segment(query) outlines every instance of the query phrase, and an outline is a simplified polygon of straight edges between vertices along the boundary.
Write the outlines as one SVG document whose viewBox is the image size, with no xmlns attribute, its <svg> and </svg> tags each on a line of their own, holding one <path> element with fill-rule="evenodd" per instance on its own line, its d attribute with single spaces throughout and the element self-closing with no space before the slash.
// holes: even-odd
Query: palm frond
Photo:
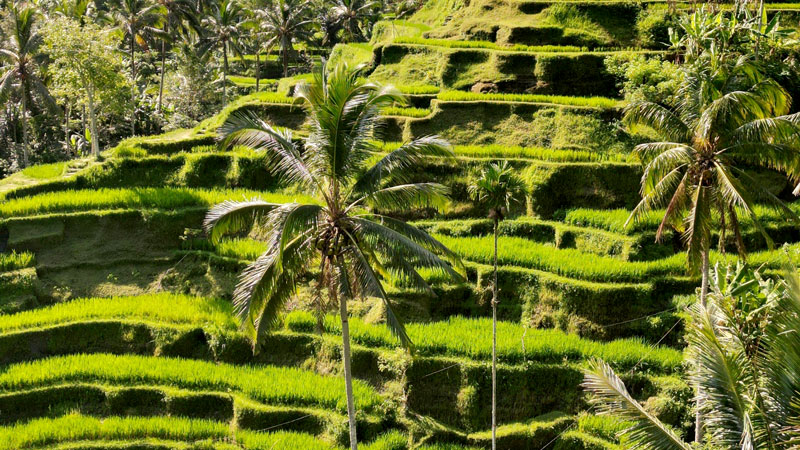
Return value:
<svg viewBox="0 0 800 450">
<path fill-rule="evenodd" d="M 275 245 L 270 248 L 242 272 L 233 294 L 234 311 L 241 321 L 241 327 L 253 342 L 255 347 L 265 334 L 279 322 L 279 314 L 286 302 L 295 291 L 297 282 L 308 267 L 316 250 L 308 233 L 296 235 L 280 252 Z"/>
<path fill-rule="evenodd" d="M 722 343 L 718 323 L 725 323 L 721 313 L 713 301 L 704 306 L 698 302 L 690 308 L 692 318 L 687 334 L 691 354 L 690 358 L 693 363 L 690 376 L 693 386 L 697 386 L 702 395 L 701 406 L 707 431 L 713 436 L 714 441 L 728 448 L 736 447 L 746 431 L 745 424 L 745 416 L 748 412 L 749 406 L 745 390 L 747 376 L 744 369 L 748 366 L 745 355 L 733 346 Z M 725 340 L 730 342 L 730 336 Z"/>
<path fill-rule="evenodd" d="M 365 295 L 380 298 L 384 304 L 387 323 L 391 332 L 399 339 L 404 348 L 408 349 L 413 351 L 413 343 L 408 335 L 402 322 L 395 314 L 392 308 L 381 282 L 376 275 L 362 249 L 362 245 L 356 240 L 354 236 L 350 236 L 351 244 L 348 248 L 347 254 L 350 258 L 353 272 L 355 276 L 354 280 L 358 285 L 360 291 Z"/>
<path fill-rule="evenodd" d="M 675 450 L 690 450 L 691 446 L 681 440 L 672 430 L 651 414 L 629 394 L 624 384 L 609 365 L 602 361 L 596 359 L 589 362 L 587 367 L 584 371 L 584 379 L 582 387 L 592 393 L 591 403 L 600 414 L 610 414 L 627 421 L 633 422 L 633 425 L 624 431 L 630 449 Z"/>
<path fill-rule="evenodd" d="M 362 204 L 382 209 L 392 209 L 400 211 L 406 211 L 414 208 L 423 207 L 431 207 L 440 209 L 446 205 L 448 198 L 449 188 L 438 183 L 415 183 L 411 184 L 396 185 L 382 188 L 370 193 L 349 207 Z"/>
<path fill-rule="evenodd" d="M 424 162 L 426 157 L 438 157 L 455 158 L 450 144 L 436 136 L 425 136 L 403 145 L 382 158 L 364 173 L 353 186 L 353 195 L 360 197 L 380 188 L 383 181 L 391 177 L 393 181 L 401 183 L 410 181 L 410 175 L 414 169 Z"/>
<path fill-rule="evenodd" d="M 710 245 L 710 238 L 712 223 L 712 218 L 711 214 L 713 202 L 713 195 L 709 187 L 704 186 L 702 176 L 694 190 L 692 197 L 690 214 L 687 217 L 685 230 L 683 236 L 687 246 L 687 256 L 689 267 L 692 272 L 696 273 L 702 258 L 702 253 L 709 251 Z"/>
<path fill-rule="evenodd" d="M 232 113 L 218 131 L 221 137 L 220 146 L 229 147 L 236 145 L 243 145 L 259 151 L 264 151 L 268 158 L 267 163 L 269 170 L 275 175 L 282 178 L 288 183 L 301 183 L 310 187 L 317 186 L 314 176 L 306 165 L 299 150 L 293 142 L 291 132 L 276 130 L 256 116 L 253 112 L 245 111 L 237 111 Z"/>
<path fill-rule="evenodd" d="M 405 235 L 385 226 L 362 218 L 354 217 L 350 219 L 355 226 L 355 235 L 359 238 L 359 242 L 365 242 L 379 253 L 405 258 L 412 266 L 429 268 L 443 273 L 455 280 L 459 280 L 460 276 L 447 261 L 432 251 L 417 243 Z"/>
<path fill-rule="evenodd" d="M 405 222 L 383 215 L 374 214 L 369 217 L 372 221 L 389 228 L 403 235 L 414 242 L 435 253 L 449 263 L 460 276 L 460 277 L 453 280 L 457 282 L 466 279 L 466 269 L 460 257 L 438 241 L 429 235 L 427 232 Z"/>
<path fill-rule="evenodd" d="M 244 201 L 235 201 L 227 200 L 212 207 L 206 215 L 203 226 L 205 231 L 209 235 L 211 242 L 218 242 L 222 236 L 240 232 L 250 227 L 260 218 L 264 217 L 271 211 L 281 205 L 279 204 L 269 203 L 259 199 L 253 199 Z"/>
<path fill-rule="evenodd" d="M 674 142 L 688 142 L 691 137 L 691 130 L 683 120 L 674 112 L 657 103 L 649 102 L 635 102 L 628 105 L 624 111 L 624 122 L 629 126 L 645 126 L 652 129 L 665 139 Z"/>
</svg>

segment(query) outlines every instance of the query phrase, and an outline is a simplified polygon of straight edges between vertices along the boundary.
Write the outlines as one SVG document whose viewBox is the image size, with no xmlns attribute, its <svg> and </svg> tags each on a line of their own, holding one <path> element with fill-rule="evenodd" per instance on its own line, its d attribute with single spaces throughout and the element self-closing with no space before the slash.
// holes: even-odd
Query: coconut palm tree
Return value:
<svg viewBox="0 0 800 450">
<path fill-rule="evenodd" d="M 165 39 L 167 35 L 159 28 L 163 18 L 162 6 L 157 3 L 151 3 L 146 0 L 118 0 L 113 6 L 113 17 L 117 25 L 117 29 L 123 32 L 128 43 L 131 82 L 132 86 L 131 93 L 132 112 L 131 119 L 131 130 L 134 135 L 136 131 L 136 98 L 138 89 L 136 79 L 136 66 L 135 55 L 137 47 L 149 48 L 149 43 L 154 39 Z"/>
<path fill-rule="evenodd" d="M 340 25 L 343 30 L 347 41 L 352 42 L 359 42 L 367 40 L 367 34 L 363 28 L 364 25 L 371 28 L 371 24 L 378 18 L 374 10 L 379 6 L 377 2 L 370 0 L 336 0 L 336 5 L 333 9 L 336 17 Z"/>
<path fill-rule="evenodd" d="M 499 303 L 498 290 L 497 270 L 499 222 L 503 220 L 510 209 L 512 202 L 519 201 L 525 191 L 524 181 L 516 175 L 506 160 L 501 163 L 494 163 L 483 169 L 478 178 L 469 185 L 469 192 L 477 202 L 489 208 L 488 216 L 493 222 L 494 247 L 492 300 L 491 304 L 493 321 L 492 358 L 492 450 L 496 449 L 496 352 L 497 330 L 497 304 Z"/>
<path fill-rule="evenodd" d="M 173 42 L 189 29 L 199 32 L 200 26 L 199 15 L 192 0 L 156 0 L 161 7 L 161 11 L 163 15 L 162 24 L 162 34 L 160 54 L 161 64 L 159 90 L 157 105 L 157 111 L 161 112 L 162 106 L 163 92 L 166 69 L 166 57 L 168 41 Z"/>
<path fill-rule="evenodd" d="M 794 448 L 800 433 L 796 419 L 800 414 L 800 404 L 795 400 L 800 388 L 800 288 L 795 269 L 790 269 L 785 283 L 764 279 L 741 265 L 728 271 L 715 270 L 711 279 L 711 291 L 706 304 L 697 303 L 690 308 L 691 320 L 687 328 L 688 356 L 691 362 L 689 381 L 698 390 L 705 393 L 705 401 L 698 406 L 703 412 L 711 448 L 730 448 L 778 450 Z M 643 448 L 655 450 L 688 450 L 695 448 L 681 439 L 675 432 L 652 415 L 630 395 L 624 384 L 608 364 L 595 359 L 586 370 L 583 386 L 593 394 L 592 402 L 600 413 L 615 415 L 634 424 L 624 432 L 628 440 L 626 448 Z"/>
<path fill-rule="evenodd" d="M 788 114 L 791 99 L 784 89 L 771 80 L 762 78 L 756 69 L 742 57 L 723 76 L 713 69 L 686 77 L 681 95 L 685 100 L 673 109 L 651 102 L 633 103 L 626 109 L 624 119 L 629 126 L 644 125 L 658 133 L 665 140 L 638 145 L 635 150 L 645 167 L 642 179 L 642 199 L 630 215 L 626 226 L 655 208 L 667 207 L 655 238 L 660 239 L 667 228 L 672 227 L 681 232 L 686 243 L 689 267 L 693 272 L 702 268 L 701 303 L 705 301 L 708 286 L 710 239 L 714 223 L 717 219 L 724 239 L 725 230 L 732 231 L 740 255 L 744 257 L 745 248 L 740 235 L 740 214 L 750 219 L 771 247 L 773 242 L 760 224 L 754 208 L 757 200 L 783 213 L 788 218 L 800 224 L 800 218 L 779 199 L 756 181 L 743 167 L 761 167 L 783 171 L 793 180 L 800 180 L 800 114 Z"/>
<path fill-rule="evenodd" d="M 210 6 L 210 12 L 201 22 L 206 28 L 207 45 L 218 48 L 223 53 L 223 101 L 227 105 L 227 77 L 229 70 L 228 55 L 229 51 L 241 56 L 242 51 L 239 45 L 240 36 L 246 24 L 244 20 L 246 11 L 234 0 L 219 0 Z"/>
<path fill-rule="evenodd" d="M 21 111 L 21 126 L 23 138 L 23 151 L 22 166 L 26 167 L 30 160 L 30 136 L 27 116 L 30 112 L 34 102 L 34 98 L 38 97 L 51 112 L 60 114 L 59 109 L 44 82 L 38 75 L 38 61 L 41 55 L 36 52 L 41 42 L 39 34 L 33 29 L 37 13 L 35 9 L 21 4 L 14 4 L 9 8 L 11 13 L 11 28 L 8 32 L 7 44 L 0 48 L 0 62 L 5 63 L 0 68 L 0 107 L 4 105 L 13 98 L 19 99 Z"/>
<path fill-rule="evenodd" d="M 310 39 L 312 34 L 311 26 L 313 22 L 311 15 L 311 4 L 309 0 L 275 0 L 263 8 L 253 9 L 261 33 L 268 39 L 263 45 L 269 49 L 278 46 L 281 53 L 284 77 L 288 77 L 288 67 L 289 57 L 294 53 L 293 42 L 298 41 L 306 41 Z"/>
<path fill-rule="evenodd" d="M 366 164 L 377 155 L 373 142 L 380 108 L 403 99 L 397 90 L 363 81 L 363 72 L 341 65 L 328 74 L 324 67 L 317 71 L 313 83 L 299 85 L 294 95 L 305 107 L 310 123 L 310 134 L 301 150 L 293 140 L 291 132 L 277 130 L 248 113 L 233 113 L 220 130 L 223 146 L 244 145 L 266 153 L 270 170 L 285 181 L 293 183 L 315 200 L 308 203 L 271 204 L 258 199 L 224 202 L 209 210 L 204 226 L 213 241 L 227 233 L 241 231 L 255 220 L 259 236 L 265 236 L 268 250 L 243 271 L 234 293 L 235 308 L 243 326 L 256 345 L 279 319 L 279 314 L 304 273 L 315 267 L 319 272 L 315 293 L 315 303 L 323 304 L 322 291 L 327 290 L 329 305 L 339 305 L 343 343 L 342 351 L 352 449 L 357 449 L 355 413 L 352 385 L 347 299 L 375 297 L 384 302 L 388 327 L 406 348 L 411 348 L 412 344 L 401 321 L 393 312 L 382 283 L 389 277 L 417 289 L 431 291 L 416 269 L 422 267 L 460 279 L 463 267 L 455 255 L 426 233 L 402 221 L 377 212 L 392 208 L 407 210 L 417 205 L 433 205 L 443 201 L 446 189 L 437 183 L 409 183 L 409 172 L 428 156 L 453 157 L 451 146 L 436 137 L 424 137 L 406 144 L 384 156 L 370 166 Z"/>
</svg>

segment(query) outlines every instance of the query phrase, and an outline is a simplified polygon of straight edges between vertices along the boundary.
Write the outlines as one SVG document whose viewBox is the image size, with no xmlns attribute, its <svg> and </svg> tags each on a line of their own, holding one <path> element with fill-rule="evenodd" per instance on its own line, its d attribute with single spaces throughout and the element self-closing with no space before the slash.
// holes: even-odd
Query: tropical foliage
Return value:
<svg viewBox="0 0 800 450">
<path fill-rule="evenodd" d="M 793 268 L 784 283 L 767 279 L 740 264 L 727 270 L 717 267 L 711 279 L 711 290 L 706 304 L 696 303 L 690 309 L 691 317 L 687 331 L 688 352 L 692 362 L 689 381 L 703 397 L 698 407 L 702 410 L 707 439 L 714 447 L 774 449 L 792 448 L 797 438 L 797 430 L 793 419 L 798 414 L 795 396 L 800 383 L 796 371 L 798 318 L 800 314 L 800 286 Z M 593 402 L 598 411 L 616 415 L 634 423 L 624 431 L 632 448 L 687 449 L 693 448 L 649 412 L 632 397 L 622 381 L 606 363 L 596 359 L 587 370 L 584 386 L 595 395 Z"/>
<path fill-rule="evenodd" d="M 412 344 L 400 319 L 394 314 L 383 286 L 385 278 L 401 279 L 420 290 L 431 290 L 416 269 L 425 268 L 459 278 L 460 263 L 457 257 L 426 233 L 391 217 L 372 211 L 441 203 L 445 192 L 439 184 L 409 182 L 405 171 L 426 156 L 450 156 L 449 144 L 435 137 L 423 138 L 407 143 L 365 168 L 375 149 L 372 143 L 379 109 L 392 102 L 402 102 L 402 97 L 396 90 L 361 81 L 359 72 L 340 65 L 329 76 L 323 66 L 310 85 L 299 85 L 295 95 L 303 104 L 313 124 L 302 153 L 288 131 L 279 131 L 252 115 L 233 113 L 222 127 L 223 145 L 245 145 L 269 154 L 269 167 L 275 174 L 297 184 L 319 203 L 277 204 L 254 198 L 248 201 L 226 201 L 211 209 L 206 217 L 205 228 L 214 240 L 227 233 L 240 231 L 256 220 L 256 229 L 268 244 L 267 251 L 243 272 L 234 294 L 234 303 L 243 327 L 257 344 L 279 321 L 278 315 L 296 288 L 301 275 L 319 265 L 314 300 L 321 312 L 338 303 L 342 325 L 344 370 L 347 388 L 351 447 L 356 448 L 355 415 L 351 387 L 347 300 L 358 297 L 375 297 L 384 301 L 387 324 L 403 345 L 410 348 Z M 321 295 L 327 290 L 327 300 Z"/>
</svg>

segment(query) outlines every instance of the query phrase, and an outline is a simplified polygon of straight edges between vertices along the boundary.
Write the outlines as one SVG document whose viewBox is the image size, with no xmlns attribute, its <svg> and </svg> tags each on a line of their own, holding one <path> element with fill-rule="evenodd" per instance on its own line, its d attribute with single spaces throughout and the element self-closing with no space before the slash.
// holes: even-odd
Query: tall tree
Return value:
<svg viewBox="0 0 800 450">
<path fill-rule="evenodd" d="M 100 139 L 98 113 L 101 105 L 115 112 L 124 110 L 125 98 L 129 87 L 123 74 L 123 63 L 115 50 L 120 42 L 112 34 L 92 23 L 82 25 L 74 20 L 64 17 L 56 17 L 49 20 L 44 29 L 44 40 L 48 56 L 52 59 L 51 68 L 54 84 L 54 91 L 62 91 L 64 97 L 78 100 L 86 105 L 89 111 L 89 125 L 92 153 L 96 158 L 99 154 L 99 143 Z"/>
<path fill-rule="evenodd" d="M 341 27 L 344 32 L 346 40 L 350 42 L 358 42 L 365 41 L 373 23 L 377 20 L 378 16 L 375 9 L 379 7 L 379 3 L 371 0 L 336 0 L 334 10 L 335 16 Z"/>
<path fill-rule="evenodd" d="M 254 10 L 260 32 L 268 39 L 263 44 L 265 48 L 279 47 L 282 60 L 284 78 L 288 76 L 288 69 L 289 59 L 294 52 L 293 42 L 310 40 L 311 34 L 310 26 L 314 23 L 310 15 L 312 5 L 309 0 L 274 0 L 264 7 Z"/>
<path fill-rule="evenodd" d="M 227 77 L 229 70 L 228 53 L 232 52 L 242 57 L 242 51 L 239 45 L 239 41 L 242 31 L 245 26 L 245 10 L 234 0 L 219 0 L 210 7 L 210 13 L 203 19 L 202 23 L 207 29 L 207 44 L 220 50 L 223 56 L 223 101 L 227 105 Z"/>
<path fill-rule="evenodd" d="M 171 44 L 189 29 L 199 32 L 200 25 L 199 14 L 191 0 L 157 0 L 163 14 L 162 27 L 162 34 L 160 54 L 161 63 L 159 89 L 157 104 L 157 111 L 161 111 L 162 107 L 164 83 L 166 68 L 167 45 Z"/>
<path fill-rule="evenodd" d="M 247 201 L 227 201 L 214 207 L 206 216 L 205 227 L 214 241 L 226 233 L 240 231 L 255 219 L 260 235 L 267 237 L 268 250 L 242 272 L 234 294 L 235 307 L 243 327 L 256 343 L 278 322 L 280 312 L 295 289 L 301 275 L 318 263 L 319 276 L 315 295 L 322 304 L 321 293 L 326 288 L 330 305 L 338 304 L 342 328 L 343 360 L 352 450 L 357 448 L 355 412 L 352 384 L 347 300 L 362 297 L 380 298 L 385 305 L 387 324 L 405 347 L 410 348 L 412 344 L 401 321 L 394 313 L 381 281 L 390 276 L 417 289 L 431 291 L 416 269 L 424 267 L 459 279 L 463 268 L 456 256 L 426 233 L 397 219 L 374 212 L 392 208 L 407 209 L 419 205 L 436 204 L 443 200 L 446 189 L 437 183 L 409 183 L 409 172 L 428 156 L 453 157 L 448 143 L 435 137 L 420 138 L 402 146 L 370 166 L 368 162 L 377 153 L 373 143 L 380 107 L 403 99 L 397 90 L 362 81 L 363 73 L 338 66 L 328 75 L 324 67 L 316 73 L 313 83 L 297 86 L 295 97 L 305 106 L 311 125 L 311 132 L 301 151 L 289 131 L 277 130 L 252 115 L 234 113 L 220 130 L 223 146 L 245 145 L 266 153 L 270 169 L 285 181 L 294 183 L 315 200 L 309 203 L 270 204 L 258 199 Z"/>
<path fill-rule="evenodd" d="M 728 271 L 716 270 L 712 279 L 712 289 L 706 304 L 697 303 L 690 308 L 690 321 L 687 327 L 688 357 L 691 362 L 689 381 L 698 390 L 706 393 L 706 401 L 698 407 L 703 409 L 711 448 L 786 450 L 795 448 L 800 432 L 796 419 L 800 414 L 796 396 L 800 386 L 800 305 L 800 287 L 794 267 L 787 271 L 787 284 L 763 278 L 741 266 Z M 655 450 L 689 450 L 695 447 L 685 442 L 671 429 L 651 414 L 631 396 L 624 384 L 607 363 L 595 360 L 586 368 L 583 386 L 595 395 L 591 402 L 601 414 L 612 414 L 633 424 L 622 433 L 628 438 L 626 448 L 643 448 Z"/>
<path fill-rule="evenodd" d="M 23 149 L 22 166 L 26 167 L 30 161 L 31 142 L 27 116 L 31 111 L 35 98 L 39 98 L 53 113 L 60 114 L 59 109 L 45 84 L 38 74 L 38 65 L 37 61 L 40 57 L 38 49 L 41 42 L 41 38 L 34 28 L 37 14 L 36 9 L 20 4 L 15 4 L 10 7 L 11 21 L 11 29 L 7 31 L 8 39 L 6 44 L 0 50 L 0 60 L 6 64 L 0 69 L 0 105 L 6 105 L 9 100 L 14 99 L 19 101 L 21 113 L 21 125 L 23 137 Z"/>
<path fill-rule="evenodd" d="M 489 208 L 488 216 L 493 222 L 494 250 L 493 264 L 492 309 L 492 403 L 491 407 L 492 423 L 492 450 L 496 450 L 496 353 L 497 331 L 497 306 L 499 302 L 499 294 L 497 273 L 498 269 L 498 244 L 499 224 L 504 218 L 510 209 L 512 202 L 519 201 L 525 190 L 524 182 L 515 173 L 506 160 L 501 163 L 495 163 L 483 169 L 480 175 L 468 188 L 475 201 Z"/>
<path fill-rule="evenodd" d="M 132 105 L 131 120 L 131 128 L 132 136 L 136 131 L 137 89 L 135 55 L 137 47 L 149 48 L 149 44 L 154 38 L 165 39 L 165 33 L 159 28 L 163 17 L 161 7 L 158 3 L 152 3 L 148 0 L 116 0 L 113 17 L 117 24 L 117 28 L 123 32 L 128 44 L 131 84 L 131 101 Z"/>
</svg>

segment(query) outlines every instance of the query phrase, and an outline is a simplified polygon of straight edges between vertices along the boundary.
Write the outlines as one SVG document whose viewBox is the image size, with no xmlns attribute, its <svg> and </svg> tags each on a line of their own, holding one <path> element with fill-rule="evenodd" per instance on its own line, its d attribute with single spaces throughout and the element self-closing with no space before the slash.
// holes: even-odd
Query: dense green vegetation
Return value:
<svg viewBox="0 0 800 450">
<path fill-rule="evenodd" d="M 798 405 L 771 381 L 795 389 L 797 335 L 781 332 L 798 327 L 792 272 L 800 262 L 799 142 L 798 4 L 738 1 L 725 3 L 473 0 L 384 1 L 352 0 L 121 0 L 103 1 L 21 0 L 0 3 L 0 413 L 0 448 L 113 449 L 287 449 L 476 450 L 497 449 L 620 450 L 645 443 L 652 448 L 686 448 L 706 430 L 706 448 L 784 449 L 797 439 L 795 426 L 764 403 L 795 417 Z M 732 268 L 744 260 L 759 273 Z"/>
</svg>

